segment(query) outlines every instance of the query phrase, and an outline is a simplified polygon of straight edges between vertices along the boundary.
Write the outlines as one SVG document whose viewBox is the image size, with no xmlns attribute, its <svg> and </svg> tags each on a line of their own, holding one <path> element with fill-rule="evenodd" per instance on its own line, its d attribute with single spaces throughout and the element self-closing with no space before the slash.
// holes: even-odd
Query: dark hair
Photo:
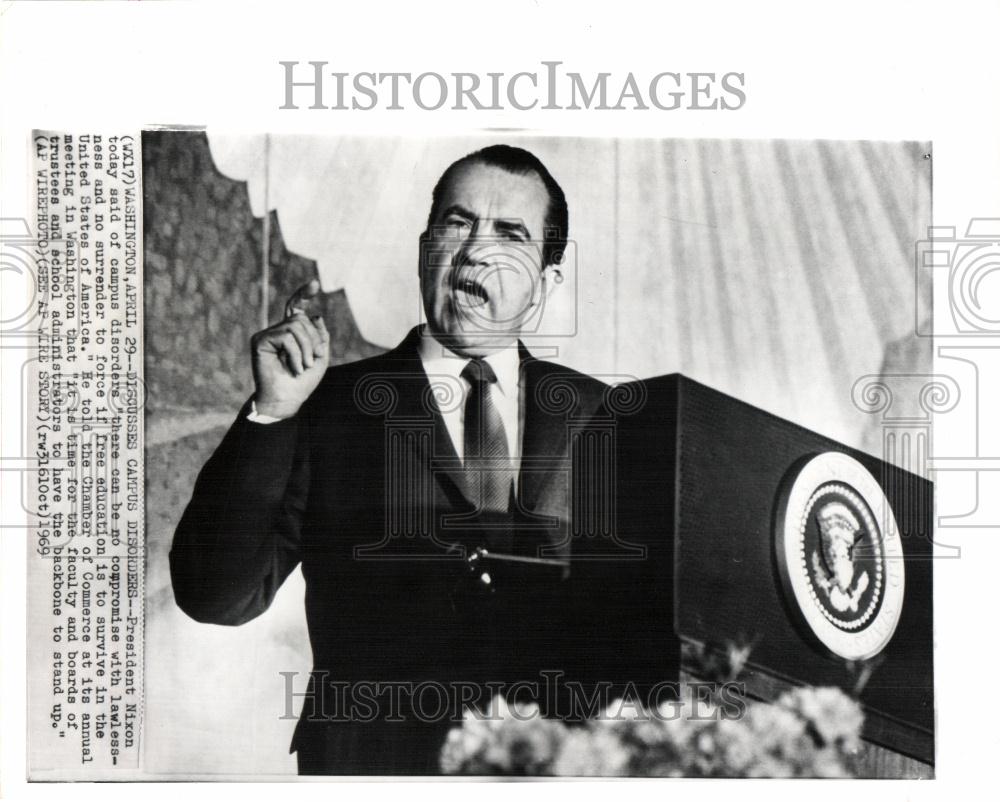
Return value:
<svg viewBox="0 0 1000 802">
<path fill-rule="evenodd" d="M 450 165 L 441 176 L 433 190 L 431 210 L 428 219 L 428 231 L 432 227 L 440 206 L 444 189 L 457 171 L 466 164 L 476 163 L 498 168 L 516 175 L 537 174 L 547 190 L 549 202 L 544 221 L 544 240 L 542 254 L 542 267 L 561 263 L 568 235 L 568 208 L 564 192 L 545 166 L 535 155 L 521 148 L 498 144 L 481 149 L 465 156 Z"/>
</svg>

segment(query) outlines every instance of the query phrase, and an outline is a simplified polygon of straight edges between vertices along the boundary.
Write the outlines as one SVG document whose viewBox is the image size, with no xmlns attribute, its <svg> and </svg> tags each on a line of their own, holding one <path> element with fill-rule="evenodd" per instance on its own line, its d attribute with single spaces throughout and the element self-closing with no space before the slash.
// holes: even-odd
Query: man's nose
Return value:
<svg viewBox="0 0 1000 802">
<path fill-rule="evenodd" d="M 455 255 L 455 266 L 485 264 L 492 239 L 488 232 L 488 226 L 483 225 L 481 221 L 477 221 L 471 228 L 468 235 L 462 242 Z"/>
</svg>

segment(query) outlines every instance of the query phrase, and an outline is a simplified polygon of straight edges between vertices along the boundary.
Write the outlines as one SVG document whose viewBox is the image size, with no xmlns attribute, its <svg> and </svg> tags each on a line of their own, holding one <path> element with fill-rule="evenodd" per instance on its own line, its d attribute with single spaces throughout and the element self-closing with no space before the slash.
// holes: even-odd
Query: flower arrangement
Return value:
<svg viewBox="0 0 1000 802">
<path fill-rule="evenodd" d="M 441 753 L 441 768 L 446 774 L 543 776 L 788 777 L 851 777 L 852 754 L 859 748 L 863 716 L 860 705 L 837 688 L 804 688 L 787 691 L 772 704 L 748 703 L 739 717 L 727 716 L 717 701 L 691 701 L 664 704 L 655 710 L 645 710 L 622 700 L 612 703 L 602 714 L 578 727 L 543 718 L 535 704 L 508 705 L 501 695 L 493 698 L 489 716 L 467 711 L 461 726 L 451 730 Z"/>
</svg>

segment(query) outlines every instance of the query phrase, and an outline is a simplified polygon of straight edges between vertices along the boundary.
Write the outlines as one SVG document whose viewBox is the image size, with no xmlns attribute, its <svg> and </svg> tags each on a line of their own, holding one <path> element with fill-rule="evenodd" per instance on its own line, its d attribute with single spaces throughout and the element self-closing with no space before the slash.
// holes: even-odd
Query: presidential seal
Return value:
<svg viewBox="0 0 1000 802">
<path fill-rule="evenodd" d="M 895 631 L 902 608 L 905 585 L 903 554 L 896 520 L 880 485 L 861 463 L 846 454 L 830 452 L 812 458 L 787 481 L 779 500 L 775 537 L 778 567 L 787 596 L 801 621 L 832 654 L 852 660 L 871 658 L 883 650 Z"/>
</svg>

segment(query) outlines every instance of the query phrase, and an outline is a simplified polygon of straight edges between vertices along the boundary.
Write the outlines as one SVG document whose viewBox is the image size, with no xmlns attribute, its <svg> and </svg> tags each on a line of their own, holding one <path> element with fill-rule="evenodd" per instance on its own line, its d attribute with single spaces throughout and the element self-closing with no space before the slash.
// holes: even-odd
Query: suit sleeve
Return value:
<svg viewBox="0 0 1000 802">
<path fill-rule="evenodd" d="M 177 604 L 187 615 L 200 622 L 239 626 L 267 610 L 281 584 L 299 562 L 299 547 L 309 479 L 309 464 L 303 414 L 267 425 L 247 421 L 248 402 L 212 457 L 200 472 L 190 501 L 177 528 L 170 553 L 171 578 Z"/>
</svg>

